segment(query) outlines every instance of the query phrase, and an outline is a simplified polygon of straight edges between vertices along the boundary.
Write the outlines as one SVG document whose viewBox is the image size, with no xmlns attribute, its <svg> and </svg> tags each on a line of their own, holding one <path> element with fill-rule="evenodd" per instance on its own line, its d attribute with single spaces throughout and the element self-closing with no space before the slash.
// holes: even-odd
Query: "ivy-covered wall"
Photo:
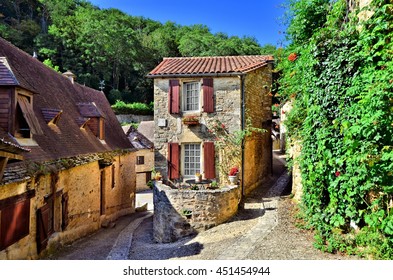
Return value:
<svg viewBox="0 0 393 280">
<path fill-rule="evenodd" d="M 390 0 L 374 0 L 365 8 L 368 16 L 358 16 L 366 14 L 358 6 L 348 7 L 348 1 L 312 0 L 291 1 L 290 22 L 287 32 L 291 43 L 283 53 L 279 65 L 282 75 L 280 81 L 280 94 L 284 101 L 292 100 L 293 109 L 287 113 L 286 126 L 290 141 L 301 141 L 301 154 L 295 159 L 301 170 L 303 190 L 301 200 L 301 212 L 308 227 L 314 229 L 316 234 L 316 245 L 323 250 L 331 252 L 343 252 L 362 255 L 367 258 L 386 259 L 393 259 L 393 51 L 393 6 Z"/>
</svg>

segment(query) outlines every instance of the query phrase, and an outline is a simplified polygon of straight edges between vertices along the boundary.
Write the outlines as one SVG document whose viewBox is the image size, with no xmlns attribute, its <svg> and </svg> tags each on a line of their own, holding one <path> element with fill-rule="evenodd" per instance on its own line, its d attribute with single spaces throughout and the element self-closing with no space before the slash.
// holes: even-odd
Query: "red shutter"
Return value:
<svg viewBox="0 0 393 280">
<path fill-rule="evenodd" d="M 212 142 L 205 142 L 204 145 L 204 168 L 205 178 L 208 179 L 213 179 L 216 177 L 215 170 L 215 152 L 214 143 Z"/>
<path fill-rule="evenodd" d="M 177 80 L 170 80 L 169 83 L 169 90 L 168 103 L 169 113 L 172 114 L 176 114 L 180 113 L 180 90 L 179 81 Z"/>
<path fill-rule="evenodd" d="M 215 112 L 214 111 L 214 98 L 213 83 L 213 79 L 211 78 L 204 78 L 203 81 L 203 106 L 204 112 L 211 113 Z"/>
<path fill-rule="evenodd" d="M 168 143 L 168 173 L 169 179 L 179 179 L 180 177 L 180 145 L 177 143 Z"/>
</svg>

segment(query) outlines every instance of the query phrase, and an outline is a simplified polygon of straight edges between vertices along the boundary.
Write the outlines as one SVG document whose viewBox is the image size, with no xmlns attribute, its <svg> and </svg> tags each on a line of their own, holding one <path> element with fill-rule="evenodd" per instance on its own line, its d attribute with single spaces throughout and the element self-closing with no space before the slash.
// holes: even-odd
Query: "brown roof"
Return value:
<svg viewBox="0 0 393 280">
<path fill-rule="evenodd" d="M 193 76 L 208 75 L 234 75 L 251 71 L 261 67 L 274 60 L 273 56 L 265 55 L 266 56 L 258 55 L 254 55 L 252 56 L 227 56 L 205 57 L 184 57 L 164 58 L 160 64 L 148 74 L 148 78 L 152 78 L 170 76 L 193 75 Z"/>
<path fill-rule="evenodd" d="M 25 154 L 25 158 L 36 161 L 50 160 L 122 149 L 131 149 L 132 146 L 123 131 L 104 94 L 101 92 L 77 83 L 73 83 L 67 78 L 46 66 L 36 59 L 11 44 L 0 37 L 0 56 L 5 58 L 19 86 L 35 93 L 33 101 L 33 110 L 39 126 L 43 133 L 39 135 L 33 135 L 33 139 L 39 145 L 27 147 L 32 151 Z M 97 116 L 99 115 L 105 117 L 105 142 L 101 141 L 87 128 L 81 129 L 78 120 L 86 118 L 85 114 Z M 59 119 L 55 124 L 48 124 L 48 120 L 61 112 Z M 5 63 L 0 61 L 0 66 L 5 67 Z"/>
<path fill-rule="evenodd" d="M 18 83 L 12 71 L 9 66 L 7 61 L 5 57 L 0 57 L 0 85 L 17 85 Z"/>
<path fill-rule="evenodd" d="M 147 138 L 137 130 L 133 127 L 131 126 L 127 132 L 126 134 L 129 140 L 136 149 L 150 149 L 154 147 L 154 144 Z"/>
</svg>

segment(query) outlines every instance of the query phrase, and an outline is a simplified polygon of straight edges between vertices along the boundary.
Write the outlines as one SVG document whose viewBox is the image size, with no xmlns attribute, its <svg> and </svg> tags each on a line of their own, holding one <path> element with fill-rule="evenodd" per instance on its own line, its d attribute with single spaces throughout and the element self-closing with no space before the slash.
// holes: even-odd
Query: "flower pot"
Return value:
<svg viewBox="0 0 393 280">
<path fill-rule="evenodd" d="M 195 182 L 197 183 L 201 182 L 202 176 L 200 175 L 195 175 Z"/>
<path fill-rule="evenodd" d="M 233 185 L 237 184 L 237 175 L 233 176 L 228 176 L 230 183 Z"/>
</svg>

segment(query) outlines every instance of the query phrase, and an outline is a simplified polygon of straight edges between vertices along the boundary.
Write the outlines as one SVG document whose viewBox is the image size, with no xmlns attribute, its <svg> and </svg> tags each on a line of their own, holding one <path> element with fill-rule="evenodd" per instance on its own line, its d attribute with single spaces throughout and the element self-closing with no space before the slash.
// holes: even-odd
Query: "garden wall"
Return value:
<svg viewBox="0 0 393 280">
<path fill-rule="evenodd" d="M 164 243 L 173 242 L 185 236 L 191 235 L 200 231 L 203 231 L 223 223 L 230 219 L 233 215 L 237 213 L 238 207 L 241 197 L 241 190 L 239 186 L 228 186 L 223 188 L 212 190 L 185 190 L 173 189 L 168 186 L 156 181 L 153 189 L 154 195 L 154 209 L 153 232 L 154 238 L 157 242 Z M 187 211 L 192 213 L 187 216 L 185 215 Z"/>
</svg>

